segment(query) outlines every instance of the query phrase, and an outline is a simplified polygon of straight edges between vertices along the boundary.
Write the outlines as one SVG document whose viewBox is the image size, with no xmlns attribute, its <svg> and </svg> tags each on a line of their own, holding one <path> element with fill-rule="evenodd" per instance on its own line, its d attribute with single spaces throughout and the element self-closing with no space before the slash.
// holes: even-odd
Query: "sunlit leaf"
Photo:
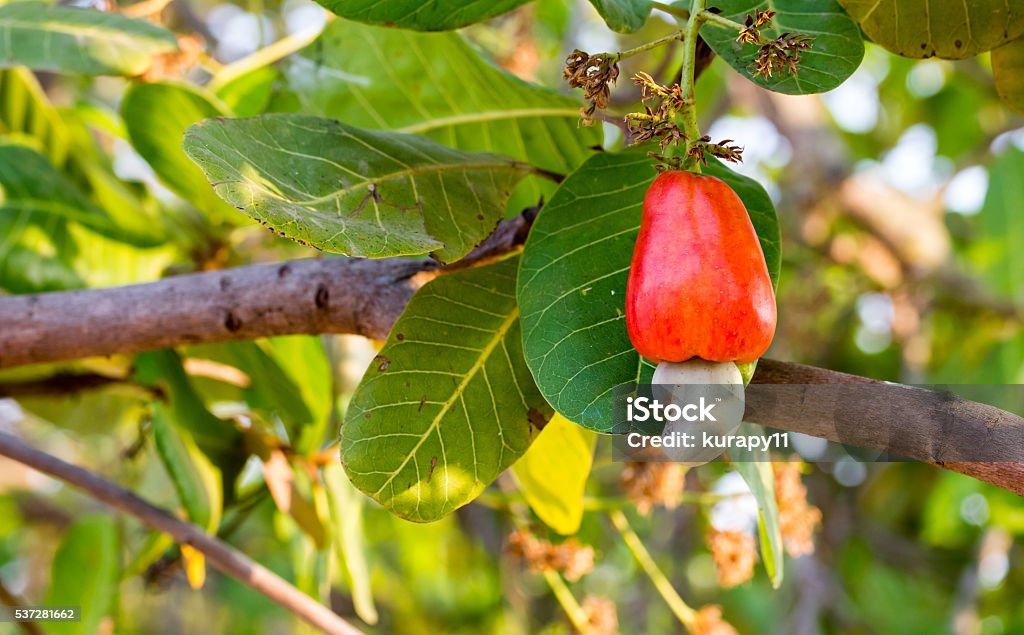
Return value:
<svg viewBox="0 0 1024 635">
<path fill-rule="evenodd" d="M 369 257 L 424 254 L 430 252 L 443 261 L 458 260 L 490 233 L 504 213 L 505 202 L 514 185 L 532 170 L 526 164 L 493 154 L 459 152 L 419 136 L 363 130 L 318 117 L 279 113 L 248 119 L 207 120 L 191 127 L 185 137 L 185 152 L 201 167 L 222 198 L 280 234 L 327 251 Z"/>
<path fill-rule="evenodd" d="M 517 258 L 508 258 L 497 263 L 446 275 L 427 284 L 415 295 L 392 330 L 389 340 L 371 365 L 351 401 L 342 432 L 342 460 L 353 484 L 400 517 L 421 522 L 436 520 L 470 501 L 528 449 L 537 427 L 544 426 L 549 410 L 533 383 L 522 357 L 519 315 L 514 296 Z"/>
<path fill-rule="evenodd" d="M 1011 108 L 1024 114 L 1024 37 L 992 50 L 991 60 L 996 89 L 1002 100 Z"/>
<path fill-rule="evenodd" d="M 563 535 L 571 535 L 579 530 L 584 510 L 583 499 L 585 486 L 592 465 L 596 434 L 569 421 L 557 413 L 548 423 L 523 457 L 513 465 L 513 469 L 527 502 L 540 519 L 553 530 Z"/>
<path fill-rule="evenodd" d="M 1024 35 L 1024 8 L 1019 3 L 1000 0 L 839 0 L 853 19 L 857 21 L 872 41 L 899 55 L 914 58 L 938 57 L 949 59 L 964 59 L 993 49 Z"/>
<path fill-rule="evenodd" d="M 36 2 L 16 2 L 0 6 L 0 67 L 26 66 L 35 70 L 102 75 L 139 75 L 150 66 L 154 54 L 177 50 L 177 41 L 171 32 L 148 21 L 128 18 L 115 12 L 108 12 Z"/>
<path fill-rule="evenodd" d="M 26 68 L 11 68 L 0 70 L 0 132 L 21 141 L 23 136 L 26 143 L 38 144 L 38 148 L 54 166 L 61 168 L 71 148 L 71 135 L 58 111 L 50 102 L 34 74 Z"/>
<path fill-rule="evenodd" d="M 579 127 L 580 101 L 522 81 L 488 63 L 456 33 L 419 33 L 391 28 L 374 27 L 338 20 L 330 24 L 318 40 L 293 59 L 286 68 L 287 87 L 277 98 L 306 113 L 325 116 L 359 127 L 422 134 L 438 142 L 465 151 L 498 153 L 559 174 L 567 174 L 576 168 L 602 142 L 601 126 Z M 512 205 L 514 210 L 536 204 L 541 195 L 549 197 L 556 184 L 532 175 L 517 187 Z"/>
</svg>

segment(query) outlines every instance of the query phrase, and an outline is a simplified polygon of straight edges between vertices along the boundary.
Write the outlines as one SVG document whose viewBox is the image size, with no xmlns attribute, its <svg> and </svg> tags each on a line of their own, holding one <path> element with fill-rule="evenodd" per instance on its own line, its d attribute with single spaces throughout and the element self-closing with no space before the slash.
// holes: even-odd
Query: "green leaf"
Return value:
<svg viewBox="0 0 1024 635">
<path fill-rule="evenodd" d="M 345 476 L 344 470 L 340 465 L 334 464 L 323 469 L 324 484 L 327 491 L 332 522 L 333 540 L 333 549 L 351 594 L 356 614 L 365 622 L 372 625 L 377 623 L 379 617 L 373 597 L 369 566 L 366 559 L 367 548 L 363 520 L 363 514 L 366 498 L 354 488 Z"/>
<path fill-rule="evenodd" d="M 1024 150 L 1010 144 L 1004 151 L 995 158 L 989 169 L 989 182 L 984 204 L 978 216 L 977 236 L 969 252 L 974 261 L 972 269 L 982 275 L 988 287 L 1007 299 L 1020 297 L 1021 290 L 1024 286 L 1024 254 L 1019 247 L 1024 241 L 1024 181 L 1020 178 L 1024 171 Z"/>
<path fill-rule="evenodd" d="M 1024 37 L 992 50 L 991 61 L 996 90 L 1003 101 L 1007 106 L 1019 112 L 1024 113 Z"/>
<path fill-rule="evenodd" d="M 474 499 L 494 479 L 525 452 L 534 437 L 534 425 L 547 418 L 548 407 L 536 389 L 522 357 L 520 325 L 514 294 L 518 258 L 508 258 L 497 263 L 442 276 L 424 286 L 411 300 L 353 396 L 342 431 L 342 461 L 354 485 L 400 517 L 419 522 L 436 520 Z"/>
<path fill-rule="evenodd" d="M 173 424 L 165 407 L 157 402 L 153 407 L 151 423 L 154 442 L 158 454 L 167 472 L 190 521 L 214 534 L 219 526 L 223 508 L 223 486 L 220 472 L 199 449 L 187 430 Z"/>
<path fill-rule="evenodd" d="M 993 49 L 1024 35 L 1024 8 L 1019 3 L 1002 0 L 838 0 L 872 41 L 901 56 L 915 58 L 938 57 L 948 59 L 965 59 Z"/>
<path fill-rule="evenodd" d="M 392 27 L 428 31 L 451 30 L 488 19 L 507 12 L 523 4 L 529 0 L 489 0 L 485 2 L 478 0 L 389 0 L 385 2 L 378 0 L 316 0 L 323 6 L 342 18 Z"/>
<path fill-rule="evenodd" d="M 233 215 L 233 210 L 220 199 L 210 187 L 201 170 L 187 157 L 182 148 L 182 140 L 189 126 L 204 119 L 230 114 L 220 105 L 197 89 L 181 84 L 158 82 L 132 84 L 122 100 L 121 112 L 131 144 L 153 169 L 162 183 L 175 193 L 202 211 L 222 215 Z"/>
<path fill-rule="evenodd" d="M 615 385 L 648 380 L 654 367 L 640 358 L 628 339 L 624 314 L 626 283 L 639 226 L 644 195 L 656 175 L 652 160 L 636 151 L 620 154 L 597 154 L 567 179 L 540 214 L 531 231 L 524 250 L 518 286 L 526 359 L 541 392 L 560 414 L 581 425 L 600 432 L 611 432 L 611 391 Z M 773 204 L 759 184 L 712 161 L 703 172 L 725 180 L 743 200 L 760 239 L 772 281 L 777 284 L 780 265 L 780 232 Z"/>
<path fill-rule="evenodd" d="M 646 21 L 650 13 L 653 4 L 651 0 L 590 0 L 591 4 L 595 7 L 606 23 L 608 27 L 614 31 L 622 33 L 629 33 L 640 29 Z"/>
<path fill-rule="evenodd" d="M 783 546 L 778 509 L 775 493 L 775 481 L 769 453 L 766 449 L 730 448 L 729 452 L 734 467 L 747 483 L 758 505 L 758 519 L 759 539 L 762 559 L 773 588 L 779 588 L 783 578 Z M 737 434 L 759 435 L 760 427 L 744 422 Z"/>
<path fill-rule="evenodd" d="M 92 516 L 80 520 L 67 530 L 53 560 L 50 586 L 45 605 L 57 607 L 80 607 L 81 622 L 55 622 L 47 624 L 45 632 L 57 635 L 93 635 L 100 632 L 102 622 L 114 612 L 120 574 L 120 541 L 117 524 L 114 519 L 103 516 Z"/>
<path fill-rule="evenodd" d="M 135 380 L 144 385 L 157 387 L 166 395 L 170 405 L 169 415 L 174 423 L 189 434 L 203 453 L 210 458 L 223 473 L 226 487 L 233 482 L 233 477 L 244 459 L 241 434 L 231 423 L 218 418 L 209 411 L 186 374 L 178 354 L 170 349 L 139 354 L 135 359 Z"/>
<path fill-rule="evenodd" d="M 93 274 L 81 256 L 92 247 L 102 242 L 116 250 L 126 245 L 149 246 L 159 244 L 164 238 L 162 226 L 141 222 L 146 218 L 137 208 L 132 210 L 135 217 L 114 217 L 85 195 L 74 182 L 60 172 L 40 153 L 26 146 L 0 142 L 0 287 L 14 293 L 29 293 L 61 290 L 85 286 L 85 276 Z M 7 111 L 7 120 L 12 122 L 19 118 L 12 109 Z M 92 235 L 80 230 L 89 229 Z"/>
<path fill-rule="evenodd" d="M 329 117 L 357 127 L 421 134 L 438 142 L 465 151 L 498 153 L 559 174 L 569 174 L 603 141 L 600 126 L 579 128 L 580 101 L 525 82 L 489 64 L 456 33 L 421 33 L 366 26 L 337 19 L 327 27 L 319 40 L 295 57 L 285 71 L 289 89 L 302 112 Z M 513 209 L 536 204 L 542 194 L 549 198 L 555 184 L 537 177 L 527 177 L 516 191 Z"/>
<path fill-rule="evenodd" d="M 806 94 L 826 92 L 839 86 L 857 70 L 864 56 L 864 44 L 858 26 L 834 0 L 719 0 L 713 5 L 723 10 L 722 16 L 741 23 L 757 9 L 778 11 L 769 28 L 762 29 L 762 35 L 774 39 L 784 32 L 801 33 L 813 38 L 810 50 L 802 52 L 797 75 L 784 70 L 769 77 L 754 77 L 751 71 L 760 47 L 754 44 L 741 44 L 736 41 L 737 31 L 711 23 L 705 24 L 701 30 L 701 35 L 717 54 L 744 77 L 765 88 L 785 94 Z"/>
<path fill-rule="evenodd" d="M 192 126 L 185 136 L 185 151 L 203 170 L 222 198 L 280 234 L 327 251 L 356 256 L 379 257 L 431 253 L 444 262 L 458 260 L 491 233 L 505 211 L 505 201 L 515 184 L 532 169 L 527 165 L 497 155 L 456 151 L 419 136 L 363 130 L 323 118 L 292 114 L 276 114 L 247 119 L 208 120 Z"/>
<path fill-rule="evenodd" d="M 212 360 L 241 370 L 250 379 L 250 384 L 243 389 L 243 395 L 250 408 L 261 411 L 280 419 L 292 443 L 296 440 L 305 426 L 314 422 L 314 417 L 307 405 L 299 385 L 281 366 L 276 358 L 272 356 L 265 342 L 243 341 L 192 347 L 187 351 L 188 356 Z M 308 363 L 315 368 L 316 358 L 311 358 Z M 300 358 L 295 361 L 301 365 L 306 361 Z"/>
<path fill-rule="evenodd" d="M 140 233 L 119 225 L 102 209 L 97 206 L 78 190 L 76 186 L 53 167 L 45 157 L 28 147 L 0 142 L 0 229 L 6 229 L 0 234 L 9 237 L 19 228 L 27 224 L 44 225 L 48 219 L 56 219 L 63 222 L 73 222 L 108 237 L 139 246 L 159 245 L 161 237 L 147 232 Z"/>
<path fill-rule="evenodd" d="M 34 74 L 26 68 L 0 69 L 0 132 L 21 142 L 32 143 L 55 167 L 61 167 L 68 156 L 71 144 L 71 134 L 58 111 L 50 102 Z"/>
<path fill-rule="evenodd" d="M 233 79 L 216 89 L 216 96 L 225 103 L 235 115 L 243 117 L 255 116 L 264 112 L 271 99 L 275 82 L 280 78 L 281 74 L 277 67 L 270 66 L 260 66 Z"/>
<path fill-rule="evenodd" d="M 0 65 L 7 67 L 22 65 L 36 70 L 101 75 L 139 75 L 148 68 L 155 54 L 177 50 L 177 41 L 172 33 L 145 20 L 131 19 L 117 13 L 53 5 L 40 2 L 14 2 L 0 7 Z"/>
<path fill-rule="evenodd" d="M 328 428 L 331 423 L 334 393 L 331 366 L 320 338 L 307 336 L 289 336 L 269 339 L 264 348 L 267 352 L 298 388 L 301 394 L 301 398 L 311 413 L 310 425 L 303 427 L 292 444 L 299 453 L 308 453 L 320 449 L 324 443 L 337 440 L 333 438 L 328 439 Z"/>
<path fill-rule="evenodd" d="M 596 435 L 591 431 L 587 430 L 556 414 L 548 423 L 523 457 L 512 466 L 525 498 L 530 507 L 544 523 L 559 534 L 572 535 L 579 530 L 583 516 L 583 501 L 585 485 L 591 471 Z"/>
</svg>

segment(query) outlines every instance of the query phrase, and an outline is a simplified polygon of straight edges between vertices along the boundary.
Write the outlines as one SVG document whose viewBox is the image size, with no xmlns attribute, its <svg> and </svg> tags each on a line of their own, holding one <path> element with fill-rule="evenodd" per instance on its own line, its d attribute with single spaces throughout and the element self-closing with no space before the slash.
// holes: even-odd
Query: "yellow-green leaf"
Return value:
<svg viewBox="0 0 1024 635">
<path fill-rule="evenodd" d="M 899 55 L 912 58 L 937 57 L 947 59 L 965 59 L 993 49 L 1024 35 L 1024 7 L 1020 3 L 1003 0 L 839 0 L 839 2 L 874 42 Z"/>
<path fill-rule="evenodd" d="M 547 424 L 526 453 L 512 468 L 518 480 L 526 501 L 541 520 L 552 529 L 562 535 L 570 535 L 578 532 L 583 516 L 583 498 L 585 485 L 591 470 L 596 434 L 556 414 Z"/>
<path fill-rule="evenodd" d="M 991 51 L 991 60 L 996 89 L 999 95 L 1006 105 L 1015 110 L 1024 113 L 1024 37 Z"/>
</svg>

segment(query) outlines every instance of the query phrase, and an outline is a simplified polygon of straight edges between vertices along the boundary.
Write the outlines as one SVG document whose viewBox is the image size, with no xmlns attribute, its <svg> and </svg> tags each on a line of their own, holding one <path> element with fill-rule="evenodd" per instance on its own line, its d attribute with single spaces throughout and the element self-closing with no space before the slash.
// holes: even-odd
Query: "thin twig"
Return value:
<svg viewBox="0 0 1024 635">
<path fill-rule="evenodd" d="M 224 66 L 217 72 L 207 85 L 208 89 L 213 92 L 250 71 L 270 65 L 304 48 L 316 39 L 323 30 L 323 26 L 318 25 L 286 36 L 248 56 Z"/>
<path fill-rule="evenodd" d="M 586 613 L 564 581 L 558 572 L 549 569 L 542 572 L 545 580 L 576 630 L 584 635 L 589 635 L 592 630 Z"/>
<path fill-rule="evenodd" d="M 677 618 L 689 632 L 693 630 L 696 620 L 696 611 L 687 605 L 658 566 L 640 538 L 632 528 L 625 515 L 620 509 L 609 512 L 609 517 L 623 538 L 625 543 L 638 563 L 650 579 L 658 592 Z"/>
<path fill-rule="evenodd" d="M 131 492 L 89 471 L 31 447 L 10 434 L 0 433 L 0 454 L 43 473 L 64 481 L 115 509 L 134 517 L 147 527 L 168 534 L 179 544 L 188 545 L 201 552 L 214 567 L 256 590 L 309 624 L 331 635 L 360 635 L 360 631 L 329 609 L 320 604 L 280 577 L 232 547 L 207 533 L 197 526 L 180 520 L 165 510 L 154 506 Z"/>
</svg>

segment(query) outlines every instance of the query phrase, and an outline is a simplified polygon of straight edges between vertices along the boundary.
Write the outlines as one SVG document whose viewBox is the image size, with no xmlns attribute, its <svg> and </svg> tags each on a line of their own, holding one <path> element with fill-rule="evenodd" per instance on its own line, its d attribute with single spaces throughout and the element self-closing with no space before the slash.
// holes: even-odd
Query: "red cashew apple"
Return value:
<svg viewBox="0 0 1024 635">
<path fill-rule="evenodd" d="M 641 356 L 658 363 L 652 382 L 668 392 L 670 401 L 682 405 L 702 401 L 719 403 L 721 416 L 709 422 L 668 421 L 662 434 L 707 433 L 721 437 L 732 435 L 738 428 L 744 412 L 743 381 L 736 364 L 755 361 L 767 350 L 773 338 L 777 319 L 774 292 L 761 246 L 744 205 L 736 193 L 719 178 L 672 170 L 658 176 L 649 188 L 644 200 L 640 230 L 633 256 L 626 294 L 626 319 L 629 338 Z M 665 450 L 669 459 L 695 465 L 712 460 L 722 449 L 696 447 Z"/>
<path fill-rule="evenodd" d="M 630 340 L 641 355 L 655 362 L 681 362 L 694 358 L 715 362 L 752 362 L 759 358 L 771 344 L 776 325 L 776 309 L 774 293 L 760 242 L 739 195 L 720 179 L 681 171 L 668 171 L 658 176 L 647 191 L 643 205 L 642 219 L 627 285 L 626 320 Z"/>
</svg>

